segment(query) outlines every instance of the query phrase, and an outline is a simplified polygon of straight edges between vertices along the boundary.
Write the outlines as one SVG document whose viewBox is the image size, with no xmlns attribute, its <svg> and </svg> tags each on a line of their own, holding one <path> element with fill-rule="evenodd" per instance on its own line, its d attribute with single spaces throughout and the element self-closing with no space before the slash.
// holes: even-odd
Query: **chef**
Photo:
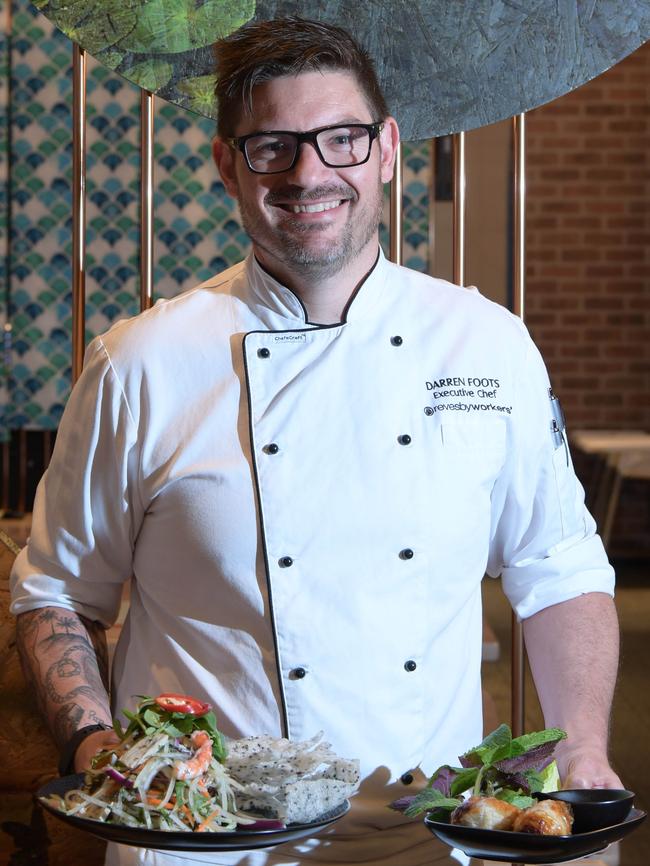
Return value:
<svg viewBox="0 0 650 866">
<path fill-rule="evenodd" d="M 135 695 L 182 692 L 210 701 L 227 736 L 267 733 L 301 739 L 322 731 L 341 756 L 360 758 L 363 782 L 350 814 L 330 832 L 292 847 L 204 856 L 212 864 L 375 864 L 417 866 L 447 857 L 420 825 L 385 807 L 440 764 L 451 761 L 481 739 L 481 579 L 497 575 L 524 626 L 530 660 L 548 725 L 562 726 L 570 735 L 559 754 L 561 773 L 576 786 L 620 785 L 606 758 L 606 732 L 618 654 L 613 576 L 571 465 L 562 417 L 538 353 L 519 320 L 475 292 L 388 263 L 377 244 L 384 183 L 392 177 L 398 137 L 367 56 L 347 33 L 331 26 L 293 19 L 249 25 L 220 43 L 218 54 L 220 120 L 213 154 L 227 191 L 237 199 L 253 248 L 245 262 L 134 319 L 120 323 L 91 344 L 61 425 L 52 462 L 37 492 L 31 541 L 15 563 L 12 592 L 23 658 L 62 752 L 62 771 L 82 768 L 114 735 L 104 730 L 113 712 L 135 705 Z M 110 706 L 93 646 L 118 615 L 123 582 L 132 577 L 131 606 L 116 652 Z M 112 846 L 107 863 L 182 863 L 202 855 L 147 853 Z"/>
</svg>

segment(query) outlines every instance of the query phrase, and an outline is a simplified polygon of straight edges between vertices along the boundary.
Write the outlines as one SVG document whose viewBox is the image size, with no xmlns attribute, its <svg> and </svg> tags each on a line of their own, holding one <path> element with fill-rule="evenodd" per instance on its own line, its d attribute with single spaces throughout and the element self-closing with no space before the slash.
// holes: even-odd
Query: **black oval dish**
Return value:
<svg viewBox="0 0 650 866">
<path fill-rule="evenodd" d="M 612 826 L 589 832 L 563 836 L 548 836 L 497 830 L 487 830 L 461 826 L 433 820 L 427 816 L 424 820 L 425 825 L 435 836 L 448 845 L 461 850 L 471 857 L 487 860 L 505 861 L 509 863 L 542 864 L 566 862 L 601 850 L 608 845 L 625 837 L 645 820 L 646 813 L 637 809 L 632 809 L 626 820 Z"/>
<path fill-rule="evenodd" d="M 84 774 L 76 774 L 53 780 L 41 787 L 35 796 L 39 803 L 51 814 L 70 825 L 107 840 L 137 847 L 165 850 L 191 850 L 214 851 L 247 850 L 274 846 L 316 834 L 340 819 L 349 811 L 350 805 L 348 800 L 311 822 L 303 824 L 290 824 L 281 829 L 249 830 L 241 829 L 236 831 L 195 833 L 191 831 L 163 831 L 129 827 L 65 814 L 42 798 L 54 794 L 62 796 L 68 791 L 82 786 Z"/>
<path fill-rule="evenodd" d="M 621 823 L 627 816 L 632 808 L 635 796 L 633 792 L 622 789 L 595 789 L 568 789 L 545 793 L 538 793 L 534 795 L 539 799 L 548 799 L 561 801 L 570 804 L 574 816 L 573 833 L 583 833 Z"/>
</svg>

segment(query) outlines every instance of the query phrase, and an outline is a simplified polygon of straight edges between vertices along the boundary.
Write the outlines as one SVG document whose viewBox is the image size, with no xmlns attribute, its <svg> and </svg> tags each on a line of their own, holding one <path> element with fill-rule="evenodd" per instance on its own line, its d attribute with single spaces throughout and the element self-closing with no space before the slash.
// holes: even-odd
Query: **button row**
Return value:
<svg viewBox="0 0 650 866">
<path fill-rule="evenodd" d="M 288 556 L 282 556 L 278 561 L 278 565 L 282 568 L 287 568 L 291 567 L 294 563 L 293 557 Z M 399 552 L 399 558 L 403 560 L 411 560 L 414 556 L 414 551 L 410 548 L 405 548 Z"/>
<path fill-rule="evenodd" d="M 300 666 L 289 671 L 289 679 L 302 679 L 306 677 L 307 671 L 304 667 Z M 408 660 L 404 665 L 404 669 L 408 672 L 412 672 L 416 670 L 417 666 L 416 662 L 412 660 Z M 405 784 L 409 784 L 407 781 Z"/>
<path fill-rule="evenodd" d="M 271 355 L 271 351 L 266 347 L 262 347 L 257 350 L 257 356 L 262 359 L 268 359 Z M 397 347 L 403 345 L 403 339 L 400 335 L 395 335 L 390 338 L 390 342 L 392 345 Z"/>
<path fill-rule="evenodd" d="M 264 453 L 271 455 L 276 455 L 281 450 L 277 443 L 272 442 L 264 445 L 262 449 Z M 400 434 L 397 438 L 398 443 L 403 446 L 409 446 L 412 442 L 412 437 L 408 434 Z"/>
</svg>

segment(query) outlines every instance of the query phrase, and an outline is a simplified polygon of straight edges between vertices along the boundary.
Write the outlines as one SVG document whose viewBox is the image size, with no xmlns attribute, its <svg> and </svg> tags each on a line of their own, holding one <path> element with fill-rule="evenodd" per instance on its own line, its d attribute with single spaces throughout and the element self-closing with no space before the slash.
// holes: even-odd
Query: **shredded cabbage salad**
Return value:
<svg viewBox="0 0 650 866">
<path fill-rule="evenodd" d="M 63 797 L 49 795 L 47 802 L 66 814 L 134 827 L 170 831 L 225 832 L 249 825 L 282 827 L 282 823 L 262 820 L 238 811 L 236 796 L 244 787 L 230 776 L 223 764 L 226 754 L 223 737 L 216 727 L 216 719 L 207 704 L 170 703 L 164 695 L 156 699 L 144 696 L 135 713 L 125 713 L 130 722 L 125 732 L 117 722 L 114 727 L 121 741 L 114 749 L 99 753 L 85 777 L 83 787 L 68 791 Z"/>
</svg>

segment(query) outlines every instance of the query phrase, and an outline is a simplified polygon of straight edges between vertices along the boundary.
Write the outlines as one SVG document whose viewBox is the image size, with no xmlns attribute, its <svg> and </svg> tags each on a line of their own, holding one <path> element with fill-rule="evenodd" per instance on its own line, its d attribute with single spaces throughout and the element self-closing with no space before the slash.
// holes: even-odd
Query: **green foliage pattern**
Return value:
<svg viewBox="0 0 650 866">
<path fill-rule="evenodd" d="M 165 88 L 165 96 L 189 109 L 209 117 L 216 117 L 215 78 L 209 67 L 209 55 L 194 56 L 195 52 L 206 49 L 250 20 L 256 12 L 256 0 L 157 0 L 34 0 L 36 7 L 66 35 L 99 61 L 142 88 L 155 93 Z"/>
</svg>

